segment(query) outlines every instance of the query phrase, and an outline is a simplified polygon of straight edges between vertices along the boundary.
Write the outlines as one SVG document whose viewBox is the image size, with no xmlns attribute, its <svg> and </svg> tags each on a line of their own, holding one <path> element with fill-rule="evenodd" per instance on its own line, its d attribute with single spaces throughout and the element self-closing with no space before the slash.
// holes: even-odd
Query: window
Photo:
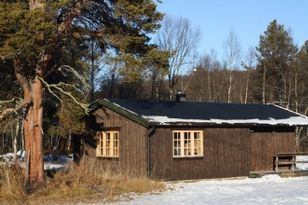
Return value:
<svg viewBox="0 0 308 205">
<path fill-rule="evenodd" d="M 173 131 L 173 156 L 176 157 L 194 157 L 203 156 L 203 132 L 198 130 L 193 130 L 189 131 Z"/>
<path fill-rule="evenodd" d="M 119 157 L 119 132 L 117 131 L 104 131 L 102 132 L 98 132 L 97 135 L 97 141 L 96 156 L 99 157 L 115 157 L 115 158 Z"/>
</svg>

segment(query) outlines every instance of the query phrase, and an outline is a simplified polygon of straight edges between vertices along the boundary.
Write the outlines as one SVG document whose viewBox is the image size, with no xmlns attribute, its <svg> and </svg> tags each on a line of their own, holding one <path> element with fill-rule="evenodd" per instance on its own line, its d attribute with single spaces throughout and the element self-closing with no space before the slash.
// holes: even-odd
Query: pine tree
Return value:
<svg viewBox="0 0 308 205">
<path fill-rule="evenodd" d="M 258 81 L 263 83 L 259 86 L 262 91 L 262 99 L 263 103 L 268 102 L 280 102 L 288 108 L 290 102 L 291 86 L 291 75 L 295 58 L 297 51 L 297 47 L 294 45 L 293 40 L 288 31 L 284 27 L 284 26 L 278 23 L 277 20 L 273 20 L 269 25 L 263 35 L 260 36 L 259 46 L 256 48 L 258 57 L 257 73 L 259 73 Z"/>
<path fill-rule="evenodd" d="M 83 85 L 68 84 L 59 82 L 58 76 L 66 71 L 64 79 L 71 78 L 71 74 L 77 75 L 77 71 L 81 72 L 78 61 L 82 60 L 82 49 L 88 49 L 83 45 L 87 39 L 92 38 L 99 40 L 102 50 L 113 49 L 115 53 L 122 55 L 132 53 L 134 57 L 141 56 L 147 49 L 149 39 L 148 34 L 155 31 L 159 26 L 158 22 L 163 15 L 156 11 L 156 5 L 150 0 L 131 1 L 123 0 L 116 1 L 106 0 L 69 1 L 61 0 L 56 1 L 36 0 L 28 1 L 5 1 L 0 3 L 0 58 L 12 61 L 16 79 L 23 92 L 23 103 L 18 109 L 24 110 L 24 131 L 27 167 L 26 172 L 26 181 L 31 187 L 44 181 L 42 151 L 43 129 L 43 86 L 56 97 L 61 93 L 72 98 L 74 102 L 86 110 L 86 106 L 82 103 L 78 103 L 70 92 L 65 91 L 66 87 L 78 87 Z M 69 66 L 61 66 L 68 63 Z"/>
</svg>

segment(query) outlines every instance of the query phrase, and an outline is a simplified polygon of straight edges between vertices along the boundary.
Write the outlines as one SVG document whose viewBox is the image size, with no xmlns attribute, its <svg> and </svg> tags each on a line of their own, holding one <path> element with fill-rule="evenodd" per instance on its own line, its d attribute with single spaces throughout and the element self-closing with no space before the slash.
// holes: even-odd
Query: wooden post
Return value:
<svg viewBox="0 0 308 205">
<path fill-rule="evenodd" d="M 276 154 L 275 163 L 275 171 L 277 174 L 279 170 L 278 169 L 279 156 L 277 155 Z"/>
<path fill-rule="evenodd" d="M 296 158 L 296 154 L 293 154 L 292 159 L 292 164 L 291 171 L 295 171 Z"/>
</svg>

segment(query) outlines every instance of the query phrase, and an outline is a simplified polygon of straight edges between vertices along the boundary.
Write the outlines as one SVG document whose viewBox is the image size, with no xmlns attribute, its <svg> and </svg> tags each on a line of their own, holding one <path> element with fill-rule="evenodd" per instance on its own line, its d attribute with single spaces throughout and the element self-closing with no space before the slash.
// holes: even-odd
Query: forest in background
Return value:
<svg viewBox="0 0 308 205">
<path fill-rule="evenodd" d="M 225 53 L 222 60 L 218 59 L 216 49 L 211 49 L 209 53 L 197 56 L 196 52 L 199 38 L 201 37 L 197 30 L 187 28 L 191 33 L 186 37 L 197 36 L 194 43 L 181 39 L 186 34 L 183 28 L 185 24 L 180 21 L 188 21 L 181 19 L 173 19 L 167 16 L 163 23 L 172 21 L 173 25 L 180 23 L 177 27 L 183 29 L 170 35 L 171 31 L 178 31 L 170 26 L 162 25 L 163 26 L 158 34 L 158 43 L 159 47 L 169 51 L 177 51 L 174 55 L 169 58 L 169 68 L 162 69 L 161 72 L 154 70 L 147 71 L 136 81 L 125 81 L 125 77 L 115 69 L 109 69 L 98 83 L 97 97 L 131 98 L 159 100 L 173 100 L 176 92 L 185 92 L 187 100 L 194 101 L 219 102 L 226 103 L 274 103 L 300 113 L 307 114 L 308 110 L 308 91 L 307 87 L 308 83 L 307 79 L 308 75 L 308 41 L 300 47 L 294 44 L 291 34 L 287 31 L 285 27 L 274 20 L 270 23 L 264 33 L 260 35 L 259 45 L 256 47 L 249 47 L 246 52 L 243 51 L 240 40 L 232 29 L 226 38 L 224 46 Z M 168 35 L 162 37 L 161 32 L 163 32 Z M 185 57 L 183 53 L 187 54 Z"/>
<path fill-rule="evenodd" d="M 79 120 L 89 112 L 87 105 L 96 99 L 104 97 L 150 100 L 174 100 L 176 92 L 185 92 L 187 100 L 198 101 L 235 103 L 274 103 L 306 115 L 308 110 L 308 41 L 299 47 L 295 45 L 289 30 L 274 19 L 260 36 L 259 43 L 256 48 L 252 47 L 244 52 L 237 34 L 232 29 L 225 39 L 223 59 L 218 59 L 215 49 L 205 54 L 197 54 L 198 46 L 202 37 L 199 29 L 191 24 L 187 19 L 165 16 L 156 10 L 156 4 L 151 1 L 142 1 L 137 4 L 133 1 L 120 1 L 116 3 L 109 1 L 99 4 L 94 1 L 87 1 L 83 4 L 67 1 L 52 3 L 34 3 L 39 1 L 30 1 L 29 5 L 18 1 L 5 1 L 0 3 L 0 138 L 0 152 L 14 152 L 27 146 L 29 142 L 23 136 L 33 133 L 39 141 L 42 136 L 43 149 L 43 153 L 68 150 L 72 137 L 86 133 L 85 123 Z M 29 116 L 38 125 L 27 133 Z M 50 4 L 51 11 L 45 11 L 44 4 Z"/>
</svg>

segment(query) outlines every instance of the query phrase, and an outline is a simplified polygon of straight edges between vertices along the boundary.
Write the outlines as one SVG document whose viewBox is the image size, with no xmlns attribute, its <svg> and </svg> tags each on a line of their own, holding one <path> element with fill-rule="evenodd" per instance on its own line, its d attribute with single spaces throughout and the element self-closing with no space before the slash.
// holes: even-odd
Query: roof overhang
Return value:
<svg viewBox="0 0 308 205">
<path fill-rule="evenodd" d="M 96 110 L 101 107 L 104 107 L 109 109 L 135 122 L 145 127 L 149 127 L 149 125 L 148 121 L 141 116 L 119 105 L 112 102 L 107 99 L 98 99 L 90 105 L 91 112 L 89 113 L 93 113 Z"/>
</svg>

